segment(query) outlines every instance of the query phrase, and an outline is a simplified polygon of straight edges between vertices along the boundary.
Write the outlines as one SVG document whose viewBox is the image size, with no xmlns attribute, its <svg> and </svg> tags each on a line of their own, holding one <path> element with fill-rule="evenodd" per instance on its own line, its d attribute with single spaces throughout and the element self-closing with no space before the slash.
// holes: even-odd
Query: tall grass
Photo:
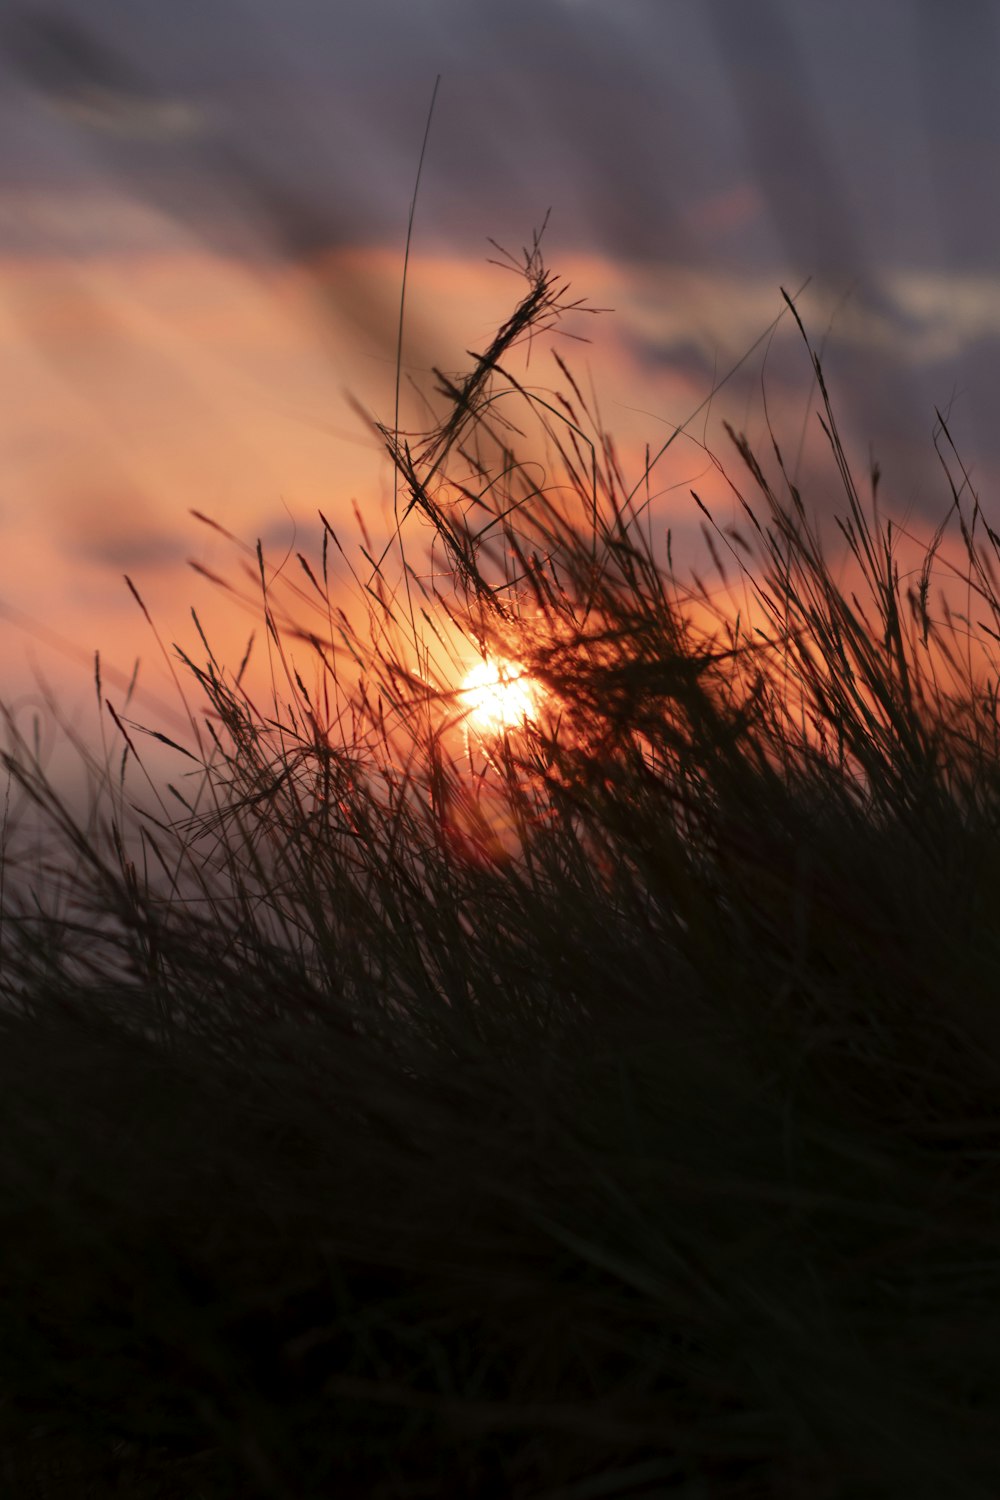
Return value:
<svg viewBox="0 0 1000 1500">
<path fill-rule="evenodd" d="M 567 295 L 534 248 L 522 301 L 466 378 L 441 378 L 439 421 L 421 439 L 384 428 L 403 500 L 396 546 L 350 559 L 364 612 L 342 609 L 333 583 L 340 542 L 324 520 L 321 559 L 280 574 L 258 548 L 252 566 L 266 670 L 173 654 L 191 721 L 173 780 L 143 782 L 144 736 L 123 705 L 110 705 L 108 756 L 89 756 L 93 806 L 76 817 L 10 718 L 4 826 L 0 1342 L 0 1424 L 8 1490 L 23 1496 L 602 1496 L 995 1497 L 1000 1479 L 1000 1015 L 1000 759 L 997 744 L 998 545 L 941 426 L 948 516 L 911 569 L 899 563 L 906 541 L 855 485 L 818 360 L 812 357 L 840 518 L 833 558 L 816 519 L 832 496 L 801 497 L 776 442 L 764 457 L 734 432 L 736 526 L 703 516 L 718 579 L 686 577 L 574 380 L 542 393 L 511 372 L 511 350 L 558 319 Z M 538 687 L 534 718 L 497 734 L 475 729 L 459 685 L 474 652 L 516 663 Z M 427 563 L 410 566 L 422 521 Z"/>
</svg>

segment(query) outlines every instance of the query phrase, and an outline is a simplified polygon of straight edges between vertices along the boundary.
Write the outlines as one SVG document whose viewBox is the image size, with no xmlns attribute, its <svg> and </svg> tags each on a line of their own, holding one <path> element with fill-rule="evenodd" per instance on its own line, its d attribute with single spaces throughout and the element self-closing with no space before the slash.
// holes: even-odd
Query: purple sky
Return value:
<svg viewBox="0 0 1000 1500">
<path fill-rule="evenodd" d="M 274 190 L 273 210 L 300 208 L 302 245 L 397 237 L 434 76 L 444 76 L 420 210 L 424 234 L 477 252 L 488 234 L 523 233 L 551 205 L 558 241 L 626 258 L 687 258 L 874 279 L 885 265 L 993 270 L 1000 214 L 992 183 L 1000 137 L 997 109 L 998 12 L 987 0 L 966 0 L 948 11 L 932 0 L 625 0 L 506 0 L 502 6 L 469 0 L 379 0 L 336 6 L 314 0 L 202 0 L 189 14 L 149 1 L 67 0 L 51 5 L 5 0 L 2 183 L 56 188 L 112 178 L 194 220 L 207 239 L 234 233 L 240 170 L 257 185 L 259 222 L 245 224 L 248 240 L 267 241 L 267 188 Z M 689 223 L 689 206 L 749 180 L 762 196 L 762 214 L 749 231 L 700 235 Z M 155 130 L 154 104 L 188 106 L 191 130 Z M 89 129 L 79 107 L 91 105 Z"/>
</svg>

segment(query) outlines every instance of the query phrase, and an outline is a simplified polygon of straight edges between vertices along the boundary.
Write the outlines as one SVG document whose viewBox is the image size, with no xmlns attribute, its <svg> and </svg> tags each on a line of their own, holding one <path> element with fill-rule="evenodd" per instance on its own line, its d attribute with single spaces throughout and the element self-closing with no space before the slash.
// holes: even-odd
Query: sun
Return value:
<svg viewBox="0 0 1000 1500">
<path fill-rule="evenodd" d="M 537 686 L 518 664 L 507 661 L 486 661 L 476 664 L 466 676 L 458 695 L 471 725 L 481 732 L 499 734 L 519 727 L 537 714 Z"/>
</svg>

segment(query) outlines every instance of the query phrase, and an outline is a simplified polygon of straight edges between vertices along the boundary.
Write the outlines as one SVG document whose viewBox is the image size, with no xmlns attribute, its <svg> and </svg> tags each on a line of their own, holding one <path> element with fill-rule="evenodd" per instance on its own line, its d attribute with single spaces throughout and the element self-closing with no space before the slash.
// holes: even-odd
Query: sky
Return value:
<svg viewBox="0 0 1000 1500">
<path fill-rule="evenodd" d="M 881 462 L 885 504 L 918 531 L 938 522 L 949 500 L 932 446 L 935 406 L 944 412 L 987 508 L 1000 472 L 1000 430 L 992 405 L 1000 371 L 999 8 L 985 0 L 668 0 L 314 0 L 200 0 L 195 8 L 142 0 L 0 0 L 0 523 L 0 622 L 7 701 L 33 706 L 39 673 L 65 694 L 84 684 L 93 650 L 127 678 L 135 655 L 157 656 L 122 574 L 134 580 L 166 639 L 190 640 L 192 603 L 231 653 L 247 627 L 187 562 L 223 571 L 237 552 L 190 510 L 277 554 L 316 543 L 320 507 L 352 543 L 355 503 L 376 536 L 389 525 L 389 465 L 355 408 L 392 416 L 403 245 L 428 113 L 439 77 L 414 217 L 403 356 L 407 385 L 429 389 L 434 365 L 456 370 L 486 342 L 520 290 L 494 247 L 517 252 L 543 223 L 546 262 L 602 315 L 570 318 L 567 330 L 590 340 L 560 347 L 593 389 L 629 463 L 690 416 L 782 311 L 781 291 L 803 287 L 799 308 L 823 359 L 843 430 L 862 468 L 871 449 Z M 662 469 L 658 520 L 694 527 L 689 486 L 718 483 L 699 442 L 725 453 L 724 417 L 760 436 L 762 380 L 771 417 L 794 445 L 815 428 L 808 358 L 788 317 L 715 398 Z M 816 508 L 834 503 L 818 448 L 802 448 Z M 538 380 L 557 379 L 544 350 L 535 355 Z"/>
</svg>

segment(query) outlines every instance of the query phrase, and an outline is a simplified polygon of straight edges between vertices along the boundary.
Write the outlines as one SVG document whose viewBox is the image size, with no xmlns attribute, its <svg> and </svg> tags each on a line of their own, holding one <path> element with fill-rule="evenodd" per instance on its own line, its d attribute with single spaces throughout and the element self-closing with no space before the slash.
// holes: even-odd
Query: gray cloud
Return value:
<svg viewBox="0 0 1000 1500">
<path fill-rule="evenodd" d="M 444 75 L 417 212 L 417 245 L 482 255 L 489 235 L 516 248 L 552 207 L 549 255 L 595 252 L 643 275 L 650 266 L 696 268 L 706 276 L 701 305 L 676 308 L 679 331 L 656 326 L 673 313 L 646 303 L 647 331 L 629 330 L 639 357 L 713 363 L 735 338 L 754 337 L 773 314 L 778 288 L 809 277 L 833 299 L 849 290 L 865 339 L 843 319 L 834 331 L 852 373 L 842 398 L 854 428 L 895 430 L 974 378 L 994 386 L 999 371 L 991 299 L 967 294 L 974 279 L 991 275 L 1000 234 L 1000 196 L 992 191 L 1000 128 L 992 100 L 1000 45 L 995 7 L 987 0 L 965 0 L 959 25 L 933 0 L 704 0 L 510 0 L 490 7 L 461 0 L 375 0 L 333 7 L 325 0 L 283 0 L 278 24 L 272 0 L 201 0 L 191 20 L 149 0 L 53 0 L 49 7 L 7 0 L 0 61 L 11 87 L 0 92 L 0 246 L 24 255 L 69 243 L 76 252 L 146 242 L 157 222 L 127 206 L 139 205 L 216 251 L 256 261 L 312 263 L 323 250 L 356 243 L 400 246 L 433 79 Z M 351 315 L 381 335 L 391 320 L 360 283 L 351 294 Z M 992 423 L 982 399 L 968 406 L 982 450 L 993 452 Z M 731 292 L 705 336 L 691 333 L 691 314 Z M 901 292 L 906 275 L 938 282 L 933 315 L 916 291 Z M 117 198 L 117 212 L 82 210 Z M 767 294 L 745 300 L 748 280 Z"/>
<path fill-rule="evenodd" d="M 547 4 L 524 0 L 488 7 L 461 0 L 370 0 L 362 7 L 284 0 L 280 26 L 266 0 L 203 0 L 189 25 L 170 7 L 63 0 L 51 8 L 10 4 L 3 33 L 6 71 L 20 83 L 3 107 L 8 126 L 0 182 L 67 184 L 111 179 L 136 196 L 146 196 L 228 250 L 297 257 L 340 242 L 399 241 L 433 79 L 444 76 L 420 207 L 424 236 L 480 247 L 488 234 L 528 233 L 550 204 L 562 243 L 631 258 L 697 259 L 845 275 L 876 283 L 878 266 L 889 262 L 984 267 L 1000 230 L 1000 209 L 984 178 L 1000 142 L 1000 125 L 989 105 L 998 49 L 992 8 L 982 0 L 964 6 L 962 26 L 940 18 L 933 2 L 845 0 L 834 9 L 814 0 L 736 0 Z M 750 180 L 759 194 L 760 213 L 736 233 L 692 223 L 691 204 Z"/>
</svg>

